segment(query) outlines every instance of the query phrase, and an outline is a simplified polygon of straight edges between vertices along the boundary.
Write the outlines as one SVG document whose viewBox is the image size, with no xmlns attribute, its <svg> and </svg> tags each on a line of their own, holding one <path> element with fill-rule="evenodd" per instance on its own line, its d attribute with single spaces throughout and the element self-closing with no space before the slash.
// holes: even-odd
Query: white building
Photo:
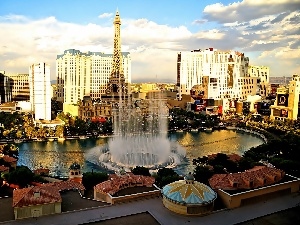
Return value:
<svg viewBox="0 0 300 225">
<path fill-rule="evenodd" d="M 51 120 L 51 94 L 50 71 L 50 67 L 48 64 L 44 63 L 37 63 L 39 64 L 34 64 L 29 67 L 29 78 L 30 96 L 30 100 L 33 113 L 34 112 L 35 116 L 35 120 L 43 119 L 46 120 Z"/>
<path fill-rule="evenodd" d="M 257 78 L 248 76 L 248 70 L 249 58 L 244 56 L 244 54 L 236 51 L 221 51 L 211 48 L 203 50 L 196 50 L 189 52 L 182 52 L 178 53 L 177 66 L 177 84 L 179 95 L 179 99 L 181 99 L 182 94 L 190 94 L 190 91 L 194 85 L 200 85 L 206 98 L 218 99 L 222 99 L 226 98 L 231 99 L 245 100 L 248 95 L 255 95 L 257 86 Z"/>
<path fill-rule="evenodd" d="M 258 84 L 257 90 L 257 94 L 263 97 L 267 97 L 270 92 L 269 84 L 270 72 L 270 68 L 267 66 L 258 66 L 250 65 L 248 68 L 248 73 L 250 76 L 251 77 L 257 77 L 258 79 L 257 85 Z"/>
<path fill-rule="evenodd" d="M 64 50 L 64 54 L 57 56 L 56 63 L 57 85 L 57 100 L 65 103 L 66 104 L 75 104 L 85 96 L 90 95 L 92 99 L 100 99 L 102 94 L 105 94 L 110 75 L 111 76 L 113 56 L 112 54 L 106 54 L 99 52 L 90 52 L 84 53 L 74 49 Z M 124 74 L 127 83 L 131 83 L 131 58 L 129 52 L 123 52 L 122 54 Z"/>
</svg>

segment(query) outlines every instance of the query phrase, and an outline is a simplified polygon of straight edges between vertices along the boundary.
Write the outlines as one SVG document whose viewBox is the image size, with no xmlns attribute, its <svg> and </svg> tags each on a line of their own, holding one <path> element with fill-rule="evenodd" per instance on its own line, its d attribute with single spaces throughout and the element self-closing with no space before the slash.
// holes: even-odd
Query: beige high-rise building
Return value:
<svg viewBox="0 0 300 225">
<path fill-rule="evenodd" d="M 12 101 L 29 101 L 30 97 L 29 84 L 29 74 L 10 73 L 8 73 L 4 75 L 7 77 L 8 77 L 9 81 L 11 100 Z"/>
<path fill-rule="evenodd" d="M 300 76 L 296 74 L 294 75 L 293 75 L 292 79 L 289 83 L 288 87 L 283 86 L 277 89 L 276 97 L 274 105 L 270 106 L 271 110 L 271 112 L 270 119 L 275 120 L 284 120 L 288 119 L 295 120 L 300 117 Z"/>
<path fill-rule="evenodd" d="M 82 100 L 84 96 L 91 96 L 92 100 L 100 99 L 101 95 L 105 94 L 110 75 L 112 70 L 113 54 L 107 54 L 100 52 L 90 52 L 84 53 L 74 49 L 64 50 L 64 54 L 57 56 L 56 63 L 57 85 L 57 100 L 63 102 L 66 104 L 77 104 L 78 100 Z M 129 52 L 122 52 L 122 63 L 126 82 L 131 83 L 131 58 Z"/>
<path fill-rule="evenodd" d="M 252 77 L 256 77 L 258 78 L 257 85 L 257 94 L 263 97 L 267 97 L 270 92 L 269 84 L 270 84 L 269 80 L 270 76 L 270 68 L 267 66 L 256 66 L 252 65 L 248 67 L 248 74 Z"/>
</svg>

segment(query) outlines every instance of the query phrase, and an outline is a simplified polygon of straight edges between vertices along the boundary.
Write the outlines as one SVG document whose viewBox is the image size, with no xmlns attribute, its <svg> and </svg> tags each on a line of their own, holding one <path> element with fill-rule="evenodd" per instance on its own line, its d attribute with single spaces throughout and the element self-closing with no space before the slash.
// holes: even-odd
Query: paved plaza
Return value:
<svg viewBox="0 0 300 225">
<path fill-rule="evenodd" d="M 62 213 L 49 216 L 4 222 L 0 224 L 10 224 L 15 225 L 19 224 L 26 225 L 37 224 L 50 225 L 73 225 L 90 223 L 103 220 L 145 212 L 147 212 L 151 214 L 160 225 L 168 225 L 198 224 L 213 225 L 227 225 L 236 224 L 256 218 L 300 205 L 300 197 L 299 193 L 294 193 L 292 194 L 272 199 L 262 202 L 253 203 L 236 209 L 219 211 L 206 216 L 198 217 L 200 216 L 184 216 L 176 214 L 170 211 L 163 206 L 161 198 L 154 198 L 135 201 L 109 206 L 102 206 L 95 208 Z"/>
</svg>

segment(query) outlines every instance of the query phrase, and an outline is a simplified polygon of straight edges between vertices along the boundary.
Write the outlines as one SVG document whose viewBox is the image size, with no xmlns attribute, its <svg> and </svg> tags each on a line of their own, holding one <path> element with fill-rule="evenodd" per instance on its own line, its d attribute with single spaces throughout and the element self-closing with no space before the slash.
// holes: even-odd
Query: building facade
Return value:
<svg viewBox="0 0 300 225">
<path fill-rule="evenodd" d="M 11 89 L 12 101 L 29 101 L 30 99 L 29 80 L 29 74 L 20 74 L 16 73 L 18 74 L 7 74 L 7 75 L 10 79 L 10 85 Z"/>
<path fill-rule="evenodd" d="M 296 74 L 292 76 L 292 80 L 289 83 L 288 87 L 283 86 L 278 88 L 277 87 L 276 98 L 274 104 L 275 105 L 270 106 L 271 110 L 271 112 L 270 119 L 275 120 L 284 120 L 288 119 L 295 120 L 300 117 L 300 76 Z"/>
<path fill-rule="evenodd" d="M 250 65 L 248 68 L 248 73 L 250 76 L 251 77 L 256 77 L 258 78 L 257 83 L 257 94 L 263 97 L 267 97 L 270 93 L 269 83 L 270 77 L 270 68 L 266 66 L 258 66 Z"/>
<path fill-rule="evenodd" d="M 11 100 L 11 88 L 10 86 L 11 80 L 10 78 L 6 76 L 5 71 L 0 71 L 0 103 L 10 102 Z"/>
<path fill-rule="evenodd" d="M 190 91 L 194 85 L 200 85 L 202 88 L 207 98 L 218 99 L 225 99 L 223 98 L 243 100 L 249 95 L 256 95 L 257 77 L 249 77 L 248 70 L 249 58 L 244 56 L 244 54 L 236 51 L 221 51 L 211 48 L 203 50 L 194 50 L 190 52 L 182 52 L 178 53 L 177 62 L 177 84 L 179 100 L 183 94 L 190 94 Z"/>
<path fill-rule="evenodd" d="M 112 114 L 112 104 L 110 103 L 106 103 L 102 102 L 98 103 L 93 101 L 90 96 L 86 96 L 79 102 L 78 111 L 78 117 L 83 120 L 86 121 L 88 120 L 93 121 L 101 121 L 101 119 L 105 121 L 107 117 L 108 118 L 111 118 Z"/>
<path fill-rule="evenodd" d="M 36 63 L 38 64 L 34 64 L 29 67 L 29 78 L 30 96 L 30 100 L 32 108 L 32 112 L 33 111 L 35 116 L 35 120 L 43 119 L 46 120 L 51 120 L 51 94 L 50 71 L 50 67 L 48 64 L 44 63 Z"/>
<path fill-rule="evenodd" d="M 90 52 L 84 53 L 74 49 L 64 50 L 64 54 L 57 56 L 56 63 L 57 85 L 57 100 L 69 104 L 77 104 L 77 101 L 87 95 L 91 96 L 93 100 L 100 99 L 102 95 L 106 93 L 108 83 L 112 70 L 113 54 L 107 54 L 99 52 Z M 122 64 L 124 71 L 125 82 L 131 83 L 131 57 L 129 52 L 122 52 Z"/>
</svg>

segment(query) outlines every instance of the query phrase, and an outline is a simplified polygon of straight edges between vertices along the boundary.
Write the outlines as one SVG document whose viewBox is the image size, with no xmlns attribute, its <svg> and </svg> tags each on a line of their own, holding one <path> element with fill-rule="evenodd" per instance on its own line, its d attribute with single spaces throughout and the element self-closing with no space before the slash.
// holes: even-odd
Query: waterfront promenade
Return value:
<svg viewBox="0 0 300 225">
<path fill-rule="evenodd" d="M 163 206 L 161 198 L 146 199 L 137 201 L 109 206 L 83 210 L 57 214 L 49 216 L 4 222 L 0 224 L 23 225 L 41 224 L 46 225 L 73 225 L 77 224 L 90 223 L 101 220 L 105 220 L 122 216 L 130 215 L 144 212 L 148 212 L 157 220 L 159 224 L 164 225 L 202 224 L 209 225 L 230 225 L 239 223 L 290 208 L 300 205 L 300 193 L 295 193 L 289 195 L 283 196 L 265 201 L 262 201 L 230 210 L 225 210 L 213 213 L 209 215 L 200 217 L 196 216 L 184 216 L 176 214 L 170 211 Z M 144 221 L 140 221 L 142 225 Z"/>
</svg>

